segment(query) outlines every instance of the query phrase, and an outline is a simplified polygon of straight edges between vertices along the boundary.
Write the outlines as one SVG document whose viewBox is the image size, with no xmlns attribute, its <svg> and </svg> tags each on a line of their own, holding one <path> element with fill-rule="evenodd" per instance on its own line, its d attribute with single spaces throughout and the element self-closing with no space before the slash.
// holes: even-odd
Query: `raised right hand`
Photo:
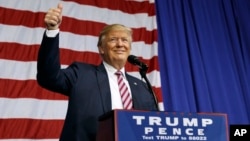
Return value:
<svg viewBox="0 0 250 141">
<path fill-rule="evenodd" d="M 62 11 L 63 7 L 62 4 L 59 3 L 56 8 L 50 8 L 46 14 L 44 20 L 46 27 L 49 30 L 53 30 L 58 29 L 62 21 Z"/>
</svg>

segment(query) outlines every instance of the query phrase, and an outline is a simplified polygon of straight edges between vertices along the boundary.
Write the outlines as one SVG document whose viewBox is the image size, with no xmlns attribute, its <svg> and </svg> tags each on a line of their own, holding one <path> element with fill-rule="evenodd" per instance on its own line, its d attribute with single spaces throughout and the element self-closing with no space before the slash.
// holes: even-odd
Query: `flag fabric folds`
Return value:
<svg viewBox="0 0 250 141">
<path fill-rule="evenodd" d="M 60 29 L 60 51 L 62 68 L 66 67 L 74 61 L 79 61 L 88 62 L 94 64 L 100 64 L 100 59 L 97 48 L 97 41 L 100 30 L 106 25 L 116 23 L 123 24 L 133 29 L 133 35 L 132 54 L 137 56 L 150 67 L 147 74 L 149 80 L 160 104 L 163 102 L 162 97 L 160 75 L 158 61 L 158 53 L 157 30 L 155 7 L 154 1 L 138 0 L 117 0 L 113 1 L 107 0 L 66 0 L 62 1 L 58 0 L 21 0 L 23 1 L 15 0 L 8 1 L 4 0 L 0 0 L 0 101 L 0 139 L 25 140 L 58 140 L 66 114 L 67 106 L 67 97 L 44 89 L 39 86 L 36 81 L 36 61 L 39 48 L 45 28 L 44 23 L 44 17 L 49 8 L 56 7 L 59 2 L 63 4 L 63 20 Z M 138 71 L 138 67 L 127 64 L 126 69 L 128 73 L 141 79 L 141 77 Z"/>
</svg>

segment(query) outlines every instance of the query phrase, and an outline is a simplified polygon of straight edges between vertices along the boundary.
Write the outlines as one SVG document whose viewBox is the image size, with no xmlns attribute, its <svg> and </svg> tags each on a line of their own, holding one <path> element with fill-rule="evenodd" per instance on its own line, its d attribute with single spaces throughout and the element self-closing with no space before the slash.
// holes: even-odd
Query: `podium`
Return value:
<svg viewBox="0 0 250 141">
<path fill-rule="evenodd" d="M 227 114 L 215 113 L 194 113 L 172 112 L 161 112 L 129 110 L 113 110 L 99 118 L 99 124 L 97 133 L 97 137 L 96 141 L 203 141 L 201 140 L 210 141 L 229 141 L 228 129 L 227 118 Z"/>
</svg>

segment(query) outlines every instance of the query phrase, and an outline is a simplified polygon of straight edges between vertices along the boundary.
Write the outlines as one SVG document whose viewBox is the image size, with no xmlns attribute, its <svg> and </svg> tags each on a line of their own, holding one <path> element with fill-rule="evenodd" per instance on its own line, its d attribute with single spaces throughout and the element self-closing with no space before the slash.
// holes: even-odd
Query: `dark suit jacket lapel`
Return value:
<svg viewBox="0 0 250 141">
<path fill-rule="evenodd" d="M 97 67 L 97 71 L 96 74 L 98 83 L 98 87 L 100 90 L 100 96 L 102 101 L 102 105 L 104 113 L 106 113 L 110 111 L 112 109 L 111 104 L 111 93 L 110 89 L 108 76 L 104 66 L 105 65 L 101 64 Z"/>
</svg>

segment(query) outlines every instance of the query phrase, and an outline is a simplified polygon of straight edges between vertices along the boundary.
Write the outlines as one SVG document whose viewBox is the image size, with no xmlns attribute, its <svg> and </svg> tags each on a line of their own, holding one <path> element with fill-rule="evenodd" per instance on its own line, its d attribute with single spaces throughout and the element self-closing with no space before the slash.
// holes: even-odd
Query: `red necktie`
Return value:
<svg viewBox="0 0 250 141">
<path fill-rule="evenodd" d="M 117 75 L 118 81 L 118 85 L 120 92 L 123 105 L 124 109 L 132 109 L 132 101 L 128 88 L 125 83 L 123 79 L 122 73 L 121 71 L 117 71 L 115 74 Z"/>
</svg>

